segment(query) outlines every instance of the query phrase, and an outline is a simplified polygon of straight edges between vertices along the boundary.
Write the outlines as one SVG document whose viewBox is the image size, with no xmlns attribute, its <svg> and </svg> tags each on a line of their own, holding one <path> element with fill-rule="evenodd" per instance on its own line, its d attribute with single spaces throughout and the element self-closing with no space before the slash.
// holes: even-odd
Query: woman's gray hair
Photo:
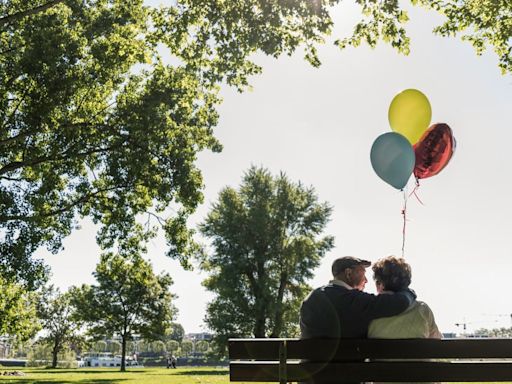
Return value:
<svg viewBox="0 0 512 384">
<path fill-rule="evenodd" d="M 381 259 L 374 263 L 372 267 L 374 280 L 383 284 L 384 290 L 393 291 L 395 292 L 407 289 L 411 282 L 411 267 L 404 259 L 393 256 L 389 256 Z"/>
</svg>

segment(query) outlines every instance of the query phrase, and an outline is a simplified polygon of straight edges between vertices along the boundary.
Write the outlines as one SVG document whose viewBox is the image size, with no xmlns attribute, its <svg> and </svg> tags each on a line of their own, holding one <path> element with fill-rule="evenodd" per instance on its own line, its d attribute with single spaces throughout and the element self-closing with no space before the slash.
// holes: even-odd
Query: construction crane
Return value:
<svg viewBox="0 0 512 384">
<path fill-rule="evenodd" d="M 468 322 L 467 324 L 467 322 L 463 322 L 461 323 L 455 323 L 454 325 L 458 327 L 462 327 L 463 331 L 466 331 L 467 327 Z"/>
<path fill-rule="evenodd" d="M 485 321 L 475 321 L 477 322 L 471 321 L 466 321 L 465 319 L 461 322 L 454 323 L 455 327 L 462 328 L 463 333 L 465 334 L 469 325 L 474 324 L 472 325 L 479 324 L 489 323 Z M 508 314 L 483 314 L 481 315 L 487 316 L 491 316 L 496 318 L 501 317 L 509 317 L 511 322 L 511 328 L 512 326 L 512 313 Z M 492 322 L 498 322 L 498 319 L 496 319 Z"/>
</svg>

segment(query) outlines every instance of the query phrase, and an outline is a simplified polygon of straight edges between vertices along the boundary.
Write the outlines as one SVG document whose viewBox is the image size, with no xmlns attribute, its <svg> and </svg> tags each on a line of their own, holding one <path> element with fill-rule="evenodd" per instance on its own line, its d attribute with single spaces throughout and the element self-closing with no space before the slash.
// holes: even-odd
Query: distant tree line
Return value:
<svg viewBox="0 0 512 384">
<path fill-rule="evenodd" d="M 499 327 L 501 328 L 497 328 L 489 329 L 483 328 L 477 329 L 474 333 L 474 335 L 478 336 L 494 338 L 512 338 L 512 327 Z"/>
<path fill-rule="evenodd" d="M 35 308 L 25 320 L 30 323 L 31 334 L 42 328 L 43 336 L 38 338 L 36 351 L 39 355 L 49 349 L 52 356 L 51 367 L 57 367 L 59 356 L 70 348 L 76 352 L 83 351 L 94 341 L 116 336 L 119 340 L 105 345 L 104 349 L 114 350 L 121 355 L 121 371 L 125 370 L 125 357 L 135 336 L 148 342 L 162 343 L 162 350 L 166 348 L 165 342 L 183 342 L 183 327 L 173 321 L 177 311 L 172 302 L 173 296 L 169 289 L 173 281 L 168 274 L 155 274 L 150 263 L 137 253 L 121 255 L 108 253 L 103 255 L 94 273 L 97 283 L 93 285 L 83 285 L 79 287 L 71 287 L 68 291 L 63 293 L 51 286 L 40 289 L 32 298 Z M 15 334 L 20 341 L 28 339 L 29 333 Z M 98 341 L 95 346 L 101 345 L 102 341 Z"/>
</svg>

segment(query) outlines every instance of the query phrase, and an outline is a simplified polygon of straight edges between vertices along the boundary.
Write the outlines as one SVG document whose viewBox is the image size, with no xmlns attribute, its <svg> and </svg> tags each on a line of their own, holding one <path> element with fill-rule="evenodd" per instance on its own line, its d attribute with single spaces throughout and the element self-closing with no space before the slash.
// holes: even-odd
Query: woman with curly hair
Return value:
<svg viewBox="0 0 512 384">
<path fill-rule="evenodd" d="M 433 313 L 426 303 L 419 301 L 415 301 L 406 311 L 398 315 L 374 320 L 370 324 L 368 334 L 368 338 L 441 338 L 442 336 L 435 322 Z M 398 258 L 394 256 L 389 256 L 376 261 L 372 267 L 376 287 L 379 294 L 385 294 L 404 290 L 408 288 L 411 282 L 411 266 L 402 258 Z"/>
</svg>

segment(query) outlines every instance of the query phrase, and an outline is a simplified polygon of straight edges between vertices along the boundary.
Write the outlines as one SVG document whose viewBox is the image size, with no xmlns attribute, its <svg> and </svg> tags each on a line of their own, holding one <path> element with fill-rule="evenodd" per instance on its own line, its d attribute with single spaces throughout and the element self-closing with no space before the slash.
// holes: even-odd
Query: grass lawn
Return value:
<svg viewBox="0 0 512 384">
<path fill-rule="evenodd" d="M 126 372 L 122 373 L 117 370 L 106 368 L 59 369 L 18 368 L 4 367 L 0 367 L 0 375 L 5 371 L 18 370 L 24 372 L 26 376 L 13 377 L 11 376 L 0 376 L 0 384 L 7 383 L 30 384 L 36 383 L 41 384 L 59 383 L 64 384 L 72 383 L 89 384 L 138 384 L 229 384 L 229 377 L 228 368 L 206 367 L 184 367 L 176 369 L 156 368 L 152 368 L 130 369 Z"/>
<path fill-rule="evenodd" d="M 0 383 L 10 383 L 25 384 L 40 383 L 44 384 L 55 383 L 67 384 L 69 383 L 92 384 L 194 384 L 229 384 L 229 375 L 228 368 L 204 367 L 184 367 L 176 369 L 156 368 L 148 368 L 128 369 L 127 372 L 122 372 L 109 368 L 54 369 L 22 368 L 0 367 L 0 374 L 5 371 L 18 370 L 24 372 L 27 376 L 12 377 L 14 376 L 0 376 Z"/>
</svg>

